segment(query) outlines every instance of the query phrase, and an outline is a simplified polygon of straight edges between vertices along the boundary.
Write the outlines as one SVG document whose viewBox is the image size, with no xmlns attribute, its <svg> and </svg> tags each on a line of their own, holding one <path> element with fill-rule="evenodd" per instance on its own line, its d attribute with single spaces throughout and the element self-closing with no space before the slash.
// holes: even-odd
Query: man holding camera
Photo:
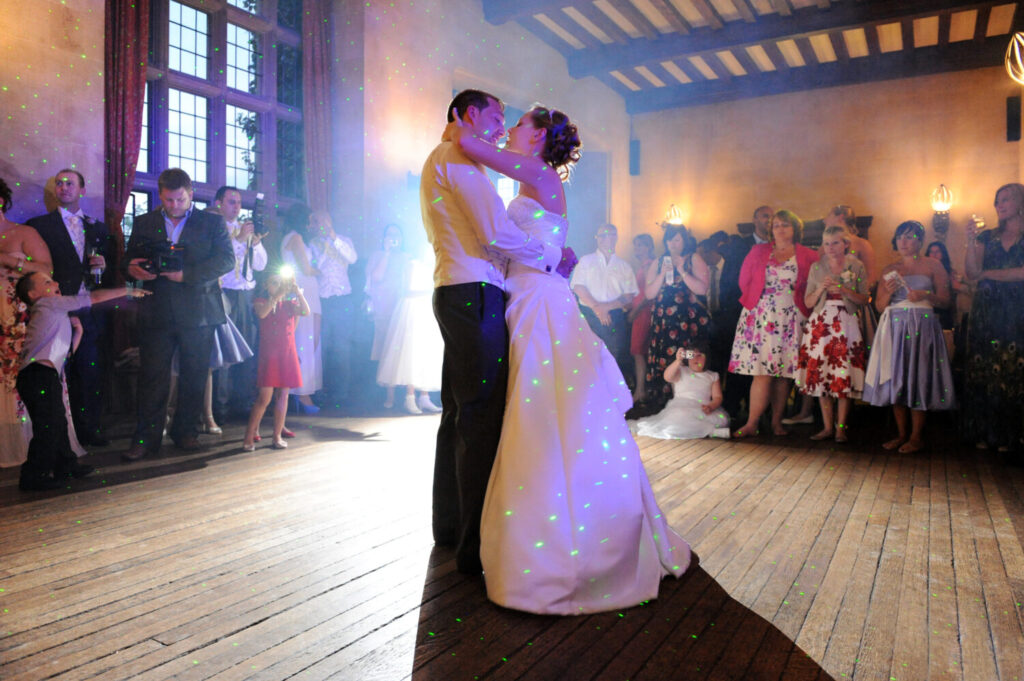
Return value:
<svg viewBox="0 0 1024 681">
<path fill-rule="evenodd" d="M 163 171 L 157 179 L 161 208 L 136 218 L 126 251 L 127 275 L 153 294 L 138 313 L 140 360 L 137 401 L 137 425 L 131 447 L 123 456 L 125 460 L 134 461 L 159 450 L 166 416 L 173 356 L 178 351 L 178 373 L 177 406 L 169 433 L 177 448 L 187 451 L 199 450 L 196 430 L 212 348 L 214 328 L 226 320 L 218 277 L 233 269 L 235 260 L 223 217 L 193 209 L 193 183 L 185 171 L 176 168 Z"/>
</svg>

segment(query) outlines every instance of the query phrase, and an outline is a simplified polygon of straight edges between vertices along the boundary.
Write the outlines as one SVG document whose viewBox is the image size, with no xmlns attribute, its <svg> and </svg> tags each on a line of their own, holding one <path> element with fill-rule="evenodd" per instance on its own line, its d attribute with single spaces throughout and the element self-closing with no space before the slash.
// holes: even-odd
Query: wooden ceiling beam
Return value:
<svg viewBox="0 0 1024 681">
<path fill-rule="evenodd" d="M 626 97 L 627 114 L 636 114 L 821 88 L 904 78 L 1001 65 L 1007 37 L 1000 35 L 986 40 L 981 46 L 971 41 L 919 48 L 909 51 L 892 52 L 841 62 L 837 61 L 810 67 L 761 74 L 755 78 L 734 78 L 727 81 L 707 81 L 631 94 Z"/>
<path fill-rule="evenodd" d="M 617 44 L 624 45 L 630 41 L 630 36 L 624 31 L 612 20 L 592 3 L 583 3 L 576 6 L 577 11 L 585 17 L 612 39 Z"/>
<path fill-rule="evenodd" d="M 692 27 L 673 5 L 667 0 L 650 0 L 652 6 L 660 13 L 676 32 L 684 35 L 689 33 Z"/>
<path fill-rule="evenodd" d="M 799 37 L 794 41 L 805 63 L 812 66 L 819 63 L 816 54 L 807 37 Z"/>
<path fill-rule="evenodd" d="M 975 26 L 974 42 L 984 42 L 986 39 L 987 29 L 990 17 L 991 9 L 990 5 L 978 9 Z"/>
<path fill-rule="evenodd" d="M 878 34 L 877 25 L 868 25 L 863 28 L 865 35 L 868 52 L 868 56 L 881 54 L 880 42 Z"/>
<path fill-rule="evenodd" d="M 484 16 L 487 21 L 495 26 L 514 20 L 531 17 L 536 14 L 548 14 L 556 11 L 560 12 L 562 7 L 578 4 L 572 0 L 482 0 Z"/>
<path fill-rule="evenodd" d="M 734 49 L 767 42 L 908 19 L 912 26 L 913 17 L 928 16 L 944 11 L 979 9 L 988 5 L 960 0 L 903 0 L 899 2 L 847 2 L 834 4 L 825 12 L 813 6 L 794 10 L 791 16 L 763 15 L 754 22 L 728 22 L 720 31 L 697 27 L 687 35 L 671 34 L 632 40 L 627 45 L 605 45 L 594 50 L 577 50 L 568 60 L 570 75 L 579 78 L 627 66 L 633 66 L 722 49 Z M 628 0 L 609 0 L 615 7 L 627 6 L 638 12 Z"/>
<path fill-rule="evenodd" d="M 836 56 L 839 61 L 845 61 L 849 60 L 849 53 L 844 36 L 842 32 L 837 31 L 828 34 L 829 39 Z M 868 31 L 870 27 L 865 27 L 865 32 Z"/>
<path fill-rule="evenodd" d="M 943 46 L 948 44 L 949 40 L 951 24 L 951 13 L 945 12 L 939 15 L 938 40 L 938 45 Z"/>
<path fill-rule="evenodd" d="M 569 53 L 576 51 L 559 36 L 539 21 L 532 16 L 517 19 L 517 23 L 568 59 Z"/>
<path fill-rule="evenodd" d="M 752 23 L 756 21 L 756 17 L 754 12 L 748 1 L 749 0 L 732 0 L 732 3 L 743 20 L 748 23 Z"/>
<path fill-rule="evenodd" d="M 544 13 L 547 18 L 573 37 L 580 42 L 584 44 L 586 48 L 594 49 L 604 46 L 602 42 L 582 26 L 571 18 L 560 9 Z"/>
<path fill-rule="evenodd" d="M 782 16 L 790 16 L 793 12 L 792 8 L 787 0 L 770 0 L 771 4 L 778 14 Z"/>
<path fill-rule="evenodd" d="M 762 72 L 758 66 L 744 48 L 729 50 L 749 75 L 756 76 Z"/>
<path fill-rule="evenodd" d="M 790 67 L 784 56 L 774 40 L 761 45 L 769 59 L 776 66 L 776 72 L 788 70 Z"/>
<path fill-rule="evenodd" d="M 721 30 L 724 26 L 724 22 L 721 17 L 709 3 L 705 0 L 691 0 L 691 2 L 707 23 L 709 28 L 716 30 Z"/>
<path fill-rule="evenodd" d="M 656 27 L 628 0 L 608 0 L 609 4 L 613 7 L 648 40 L 655 40 L 660 37 L 660 33 Z"/>
</svg>

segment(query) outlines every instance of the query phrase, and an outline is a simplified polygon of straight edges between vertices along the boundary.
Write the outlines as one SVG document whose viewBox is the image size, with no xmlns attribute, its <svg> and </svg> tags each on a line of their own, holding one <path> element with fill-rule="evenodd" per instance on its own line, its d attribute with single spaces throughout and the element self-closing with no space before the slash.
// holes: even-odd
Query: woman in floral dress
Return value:
<svg viewBox="0 0 1024 681">
<path fill-rule="evenodd" d="M 822 440 L 834 437 L 837 442 L 846 442 L 848 438 L 847 423 L 853 399 L 859 398 L 863 389 L 866 354 L 858 320 L 861 308 L 869 299 L 866 269 L 860 260 L 848 253 L 848 232 L 842 226 L 829 226 L 824 229 L 822 247 L 825 257 L 811 266 L 804 301 L 813 311 L 805 326 L 798 356 L 796 383 L 802 394 L 818 397 L 824 424 L 823 430 L 812 436 L 811 440 Z M 834 401 L 838 399 L 838 419 L 834 419 Z"/>
<path fill-rule="evenodd" d="M 743 310 L 738 321 L 729 367 L 729 372 L 753 376 L 750 392 L 748 422 L 734 433 L 733 437 L 749 437 L 756 433 L 759 419 L 770 404 L 772 408 L 772 430 L 775 435 L 788 435 L 781 422 L 793 378 L 796 372 L 802 325 L 809 311 L 804 301 L 807 279 L 811 267 L 818 259 L 817 252 L 799 244 L 803 223 L 797 215 L 787 210 L 780 210 L 773 216 L 770 243 L 754 245 L 742 264 L 739 280 Z"/>
<path fill-rule="evenodd" d="M 31 427 L 27 419 L 27 411 L 16 393 L 15 384 L 20 364 L 20 354 L 27 327 L 28 315 L 26 305 L 17 298 L 14 292 L 15 284 L 22 275 L 34 272 L 52 270 L 49 251 L 44 241 L 34 229 L 8 220 L 5 215 L 11 206 L 12 193 L 7 184 L 0 178 L 0 380 L 0 466 L 15 466 L 24 462 L 31 433 Z"/>
<path fill-rule="evenodd" d="M 694 347 L 695 343 L 707 343 L 710 330 L 710 317 L 703 299 L 708 287 L 709 270 L 705 262 L 694 252 L 695 242 L 683 225 L 666 227 L 663 238 L 664 256 L 651 262 L 646 275 L 645 296 L 654 301 L 647 357 L 645 381 L 647 399 L 636 415 L 648 415 L 660 412 L 672 396 L 672 386 L 663 379 L 665 368 L 675 360 L 677 349 Z"/>
<path fill-rule="evenodd" d="M 972 220 L 967 227 L 966 274 L 978 283 L 968 323 L 967 362 L 963 395 L 963 435 L 980 448 L 994 447 L 1002 451 L 1021 451 L 1024 432 L 1024 311 L 1024 185 L 1008 184 L 997 191 L 995 204 L 999 224 L 996 229 L 979 233 L 979 221 Z"/>
</svg>

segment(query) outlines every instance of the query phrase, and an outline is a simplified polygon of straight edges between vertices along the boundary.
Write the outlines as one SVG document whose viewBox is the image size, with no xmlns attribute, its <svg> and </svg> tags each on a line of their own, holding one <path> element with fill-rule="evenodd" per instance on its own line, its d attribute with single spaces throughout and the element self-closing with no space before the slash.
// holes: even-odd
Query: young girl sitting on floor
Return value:
<svg viewBox="0 0 1024 681">
<path fill-rule="evenodd" d="M 296 317 L 310 315 L 310 308 L 294 278 L 276 274 L 269 277 L 265 284 L 266 293 L 254 300 L 254 310 L 260 321 L 260 339 L 258 355 L 258 380 L 259 392 L 251 411 L 243 444 L 243 451 L 254 451 L 260 422 L 275 392 L 273 449 L 282 449 L 288 447 L 282 438 L 287 410 L 288 389 L 302 386 L 302 380 L 295 340 Z"/>
<path fill-rule="evenodd" d="M 706 357 L 703 349 L 688 349 L 679 348 L 675 360 L 665 369 L 664 380 L 673 385 L 674 396 L 660 413 L 637 420 L 637 435 L 665 439 L 697 439 L 710 436 L 726 438 L 730 436 L 728 414 L 720 407 L 723 397 L 718 372 L 705 371 Z"/>
</svg>

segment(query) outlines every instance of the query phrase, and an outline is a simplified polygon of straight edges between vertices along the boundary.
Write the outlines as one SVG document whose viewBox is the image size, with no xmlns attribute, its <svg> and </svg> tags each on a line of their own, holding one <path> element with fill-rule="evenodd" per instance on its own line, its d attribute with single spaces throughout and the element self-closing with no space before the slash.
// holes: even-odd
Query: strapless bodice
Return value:
<svg viewBox="0 0 1024 681">
<path fill-rule="evenodd" d="M 541 240 L 548 244 L 562 249 L 565 243 L 568 224 L 566 217 L 546 210 L 534 199 L 519 194 L 509 203 L 508 214 L 511 220 L 521 229 L 533 238 Z"/>
</svg>

